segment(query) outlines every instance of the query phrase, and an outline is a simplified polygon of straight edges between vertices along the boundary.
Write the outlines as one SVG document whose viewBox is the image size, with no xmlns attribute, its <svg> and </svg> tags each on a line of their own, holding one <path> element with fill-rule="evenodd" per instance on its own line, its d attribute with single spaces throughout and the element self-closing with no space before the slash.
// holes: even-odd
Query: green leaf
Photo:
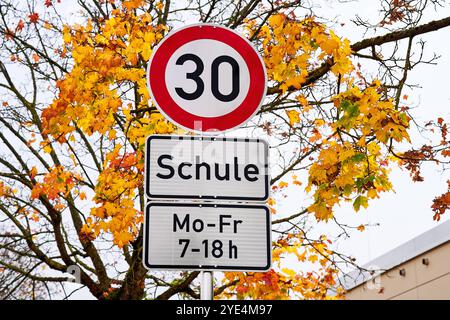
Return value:
<svg viewBox="0 0 450 320">
<path fill-rule="evenodd" d="M 345 111 L 347 111 L 351 104 L 348 100 L 345 100 L 341 102 L 341 108 Z"/>
<path fill-rule="evenodd" d="M 358 153 L 354 155 L 349 159 L 353 162 L 360 162 L 366 159 L 366 155 L 363 153 Z"/>
<path fill-rule="evenodd" d="M 406 126 L 408 125 L 408 121 L 407 117 L 405 113 L 400 113 L 399 118 L 401 120 L 402 124 Z"/>
<path fill-rule="evenodd" d="M 343 102 L 342 100 L 341 106 L 342 110 L 344 110 L 346 116 L 350 118 L 358 116 L 360 112 L 359 111 L 359 106 L 346 100 L 344 100 Z"/>
<path fill-rule="evenodd" d="M 349 117 L 351 118 L 356 117 L 360 114 L 359 107 L 355 104 L 350 104 L 346 111 Z"/>
<path fill-rule="evenodd" d="M 354 202 L 353 205 L 354 210 L 357 212 L 359 211 L 361 206 L 364 206 L 362 207 L 367 208 L 368 206 L 368 198 L 360 195 L 360 196 L 357 197 Z"/>
<path fill-rule="evenodd" d="M 344 195 L 348 196 L 352 193 L 353 189 L 353 186 L 351 185 L 345 185 L 343 189 L 343 191 Z"/>
</svg>

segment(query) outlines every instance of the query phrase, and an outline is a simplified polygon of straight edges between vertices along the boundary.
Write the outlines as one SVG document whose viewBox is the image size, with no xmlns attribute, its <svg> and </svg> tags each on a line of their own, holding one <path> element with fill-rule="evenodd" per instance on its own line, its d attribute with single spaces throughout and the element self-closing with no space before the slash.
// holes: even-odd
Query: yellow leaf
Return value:
<svg viewBox="0 0 450 320">
<path fill-rule="evenodd" d="M 295 110 L 288 110 L 287 112 L 286 110 L 287 117 L 288 115 L 290 125 L 293 126 L 295 124 L 300 122 L 299 112 Z"/>
<path fill-rule="evenodd" d="M 268 21 L 270 26 L 275 27 L 281 26 L 285 19 L 285 16 L 282 14 L 275 14 L 270 17 Z"/>
<path fill-rule="evenodd" d="M 283 181 L 282 180 L 279 184 L 280 189 L 281 188 L 284 188 L 288 186 L 288 183 Z"/>
<path fill-rule="evenodd" d="M 112 140 L 116 138 L 116 131 L 113 129 L 112 128 L 109 132 L 108 138 L 110 139 L 108 140 Z"/>
<path fill-rule="evenodd" d="M 295 271 L 292 270 L 287 268 L 283 268 L 282 271 L 284 273 L 291 277 L 292 277 L 296 274 Z"/>
<path fill-rule="evenodd" d="M 324 41 L 320 44 L 320 46 L 326 53 L 331 55 L 335 51 L 338 49 L 340 44 L 338 38 L 332 38 Z"/>
<path fill-rule="evenodd" d="M 46 153 L 50 154 L 52 150 L 51 146 L 48 144 L 43 148 L 43 149 L 45 153 Z"/>
<path fill-rule="evenodd" d="M 315 119 L 314 124 L 317 126 L 323 126 L 325 123 L 326 122 L 322 119 Z"/>
<path fill-rule="evenodd" d="M 372 199 L 376 197 L 378 197 L 378 191 L 377 193 L 376 189 L 370 189 L 369 191 L 368 189 L 367 196 Z"/>
</svg>

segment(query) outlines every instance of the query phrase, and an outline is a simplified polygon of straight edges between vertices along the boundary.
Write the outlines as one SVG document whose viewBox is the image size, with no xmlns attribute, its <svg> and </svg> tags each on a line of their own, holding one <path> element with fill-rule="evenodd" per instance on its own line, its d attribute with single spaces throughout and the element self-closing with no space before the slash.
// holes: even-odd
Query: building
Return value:
<svg viewBox="0 0 450 320">
<path fill-rule="evenodd" d="M 340 280 L 347 291 L 346 298 L 350 300 L 373 299 L 417 299 L 421 300 L 434 299 L 441 299 L 450 300 L 450 220 L 449 220 L 405 243 L 367 264 L 363 268 L 375 271 L 353 271 Z"/>
</svg>

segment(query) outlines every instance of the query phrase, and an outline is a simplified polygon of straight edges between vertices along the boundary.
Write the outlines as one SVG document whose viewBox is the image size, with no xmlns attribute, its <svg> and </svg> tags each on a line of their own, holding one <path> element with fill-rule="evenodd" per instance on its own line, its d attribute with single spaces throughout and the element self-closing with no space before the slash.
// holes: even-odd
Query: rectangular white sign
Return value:
<svg viewBox="0 0 450 320">
<path fill-rule="evenodd" d="M 154 199 L 211 199 L 257 201 L 266 201 L 269 196 L 268 153 L 268 145 L 266 141 L 261 139 L 179 136 L 152 135 L 148 137 L 146 148 L 145 188 L 147 197 Z"/>
<path fill-rule="evenodd" d="M 151 202 L 147 204 L 145 219 L 144 244 L 144 265 L 149 269 L 214 270 L 265 271 L 271 267 L 271 226 L 269 209 L 264 205 L 242 205 L 199 203 L 159 203 Z"/>
</svg>

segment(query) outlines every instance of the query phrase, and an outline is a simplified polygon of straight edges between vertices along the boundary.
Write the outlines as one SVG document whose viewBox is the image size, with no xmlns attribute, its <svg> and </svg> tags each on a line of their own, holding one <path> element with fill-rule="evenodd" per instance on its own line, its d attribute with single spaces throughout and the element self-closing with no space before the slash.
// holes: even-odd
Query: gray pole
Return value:
<svg viewBox="0 0 450 320">
<path fill-rule="evenodd" d="M 202 300 L 213 300 L 213 272 L 211 271 L 201 271 L 201 278 L 200 299 Z"/>
</svg>

